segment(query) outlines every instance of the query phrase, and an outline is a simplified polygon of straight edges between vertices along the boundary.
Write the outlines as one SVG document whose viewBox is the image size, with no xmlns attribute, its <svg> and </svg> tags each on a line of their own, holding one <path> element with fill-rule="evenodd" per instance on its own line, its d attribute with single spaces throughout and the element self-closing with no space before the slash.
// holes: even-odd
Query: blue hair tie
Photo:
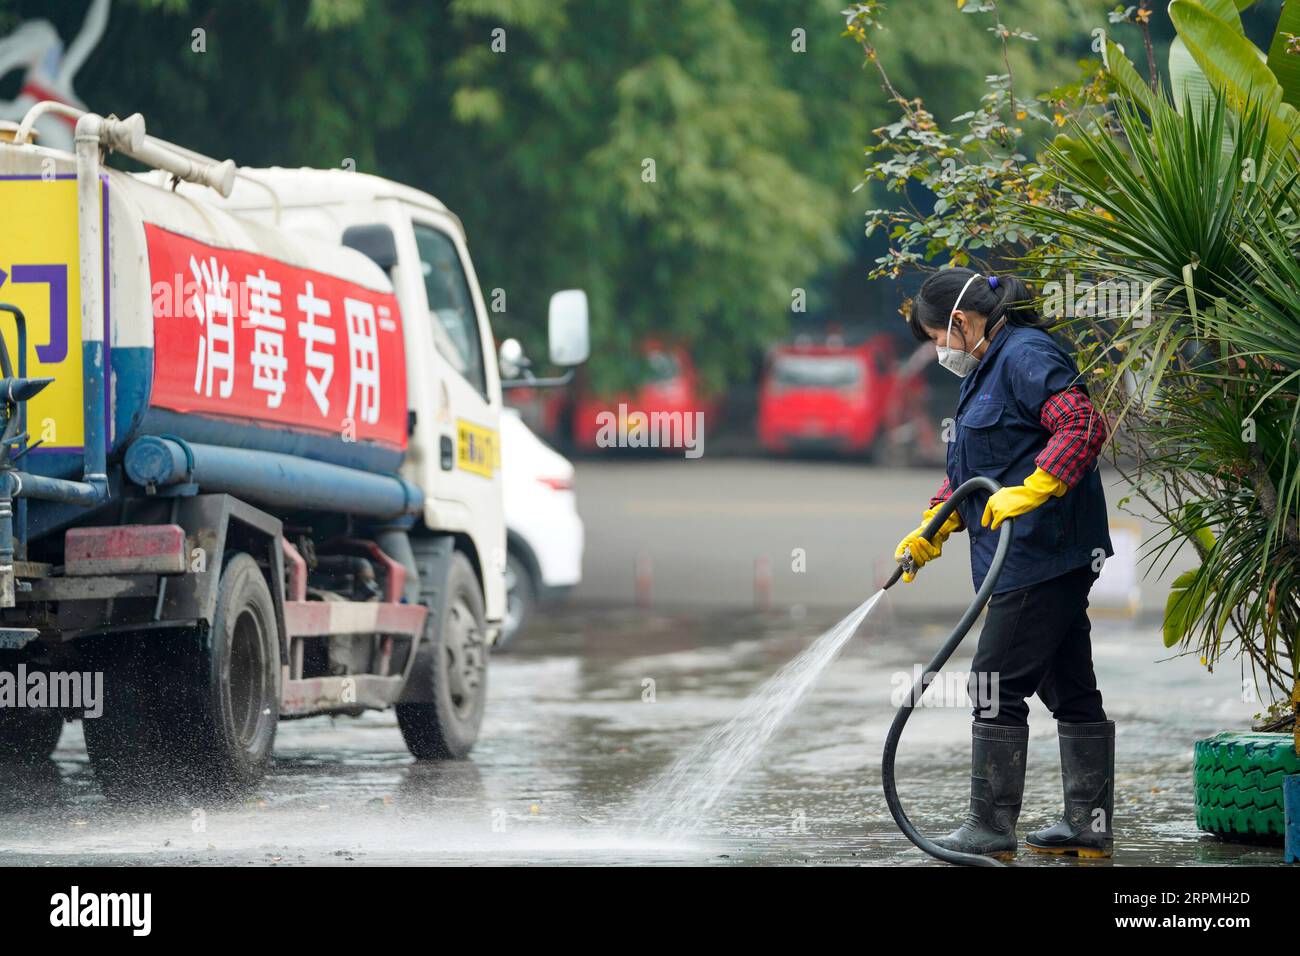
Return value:
<svg viewBox="0 0 1300 956">
<path fill-rule="evenodd" d="M 988 277 L 988 284 L 990 289 L 997 290 L 999 283 L 997 277 L 992 275 Z"/>
</svg>

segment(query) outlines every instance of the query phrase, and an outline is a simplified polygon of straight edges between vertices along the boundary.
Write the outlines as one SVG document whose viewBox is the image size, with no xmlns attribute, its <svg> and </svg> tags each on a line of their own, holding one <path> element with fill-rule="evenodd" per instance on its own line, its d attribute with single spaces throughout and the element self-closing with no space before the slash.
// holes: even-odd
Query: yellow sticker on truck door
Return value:
<svg viewBox="0 0 1300 956">
<path fill-rule="evenodd" d="M 469 422 L 462 419 L 457 419 L 457 468 L 489 479 L 500 466 L 499 441 L 498 432 Z"/>
<path fill-rule="evenodd" d="M 0 302 L 16 305 L 25 315 L 27 330 L 27 377 L 51 377 L 55 381 L 27 403 L 29 444 L 41 441 L 41 450 L 80 450 L 83 443 L 83 397 L 80 300 L 78 274 L 77 190 L 75 177 L 42 178 L 38 176 L 0 177 Z M 0 312 L 0 326 L 16 375 L 19 368 L 16 331 L 12 315 Z"/>
</svg>

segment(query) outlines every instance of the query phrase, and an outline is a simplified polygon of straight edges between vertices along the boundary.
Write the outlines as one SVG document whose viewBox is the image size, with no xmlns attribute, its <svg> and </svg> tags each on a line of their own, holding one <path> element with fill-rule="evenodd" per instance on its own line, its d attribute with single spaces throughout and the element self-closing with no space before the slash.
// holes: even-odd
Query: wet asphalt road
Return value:
<svg viewBox="0 0 1300 956">
<path fill-rule="evenodd" d="M 710 727 L 730 716 L 741 699 L 835 618 L 723 613 L 655 614 L 573 607 L 537 628 L 518 651 L 493 660 L 491 702 L 481 743 L 468 762 L 421 765 L 410 760 L 390 715 L 282 723 L 273 772 L 252 798 L 234 803 L 114 807 L 99 795 L 75 724 L 67 729 L 54 763 L 5 779 L 6 807 L 0 814 L 0 864 L 523 864 L 927 864 L 893 827 L 880 792 L 880 749 L 890 719 L 892 682 L 928 657 L 944 635 L 938 626 L 907 626 L 900 616 L 910 596 L 890 594 L 756 765 L 692 837 L 675 843 L 643 832 L 627 812 L 659 770 Z M 1191 741 L 1246 721 L 1253 707 L 1241 701 L 1236 673 L 1207 674 L 1194 659 L 1166 660 L 1150 629 L 1102 624 L 1095 657 L 1109 714 L 1119 722 L 1116 865 L 1274 863 L 1281 851 L 1225 844 L 1195 830 L 1191 806 Z M 924 832 L 949 827 L 967 797 L 968 716 L 965 705 L 918 711 L 903 741 L 899 764 L 902 800 Z M 1059 770 L 1051 717 L 1035 707 L 1022 831 L 1046 822 L 1059 806 Z M 1021 854 L 1021 862 L 1037 865 L 1108 865 Z M 644 700 L 646 679 L 654 680 L 654 702 Z"/>
<path fill-rule="evenodd" d="M 536 622 L 516 651 L 492 658 L 489 705 L 481 740 L 469 761 L 418 765 L 408 755 L 391 714 L 281 722 L 272 773 L 249 799 L 232 802 L 191 801 L 122 808 L 103 799 L 88 765 L 79 725 L 68 725 L 54 760 L 32 770 L 0 772 L 0 864 L 525 864 L 929 864 L 894 828 L 880 791 L 880 751 L 893 710 L 890 695 L 930 658 L 955 616 L 946 609 L 970 596 L 962 541 L 931 570 L 928 588 L 900 587 L 888 595 L 759 760 L 689 838 L 673 841 L 645 830 L 632 809 L 661 769 L 711 728 L 731 717 L 743 699 L 861 599 L 873 554 L 912 525 L 934 476 L 829 464 L 677 463 L 644 469 L 584 462 L 579 469 L 579 499 L 588 529 L 587 578 L 574 603 Z M 1221 730 L 1246 728 L 1259 705 L 1242 700 L 1240 673 L 1231 666 L 1209 675 L 1194 658 L 1167 659 L 1156 623 L 1096 618 L 1095 660 L 1108 712 L 1118 722 L 1117 851 L 1113 864 L 1275 864 L 1281 849 L 1226 844 L 1196 831 L 1192 810 L 1192 742 Z M 921 709 L 909 723 L 898 762 L 902 801 L 923 832 L 947 832 L 968 797 L 969 708 L 959 692 L 946 706 Z M 1022 832 L 1053 820 L 1061 805 L 1053 721 L 1035 701 Z M 750 610 L 754 551 L 807 548 L 809 571 L 799 579 L 776 577 L 772 611 Z M 652 608 L 633 607 L 630 564 L 646 547 L 659 553 Z M 1020 862 L 1048 866 L 1112 866 L 1021 853 Z M 967 668 L 975 634 L 949 667 Z M 1163 602 L 1163 590 L 1151 589 L 1143 603 Z"/>
</svg>

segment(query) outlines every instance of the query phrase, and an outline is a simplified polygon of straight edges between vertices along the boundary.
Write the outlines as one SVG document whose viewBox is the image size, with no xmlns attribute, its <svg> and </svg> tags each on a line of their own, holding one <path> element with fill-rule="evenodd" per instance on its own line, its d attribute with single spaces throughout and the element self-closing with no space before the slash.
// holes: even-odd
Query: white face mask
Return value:
<svg viewBox="0 0 1300 956">
<path fill-rule="evenodd" d="M 965 378 L 978 367 L 981 360 L 970 352 L 959 350 L 946 345 L 936 347 L 939 365 L 961 378 Z M 967 281 L 960 292 L 950 314 L 947 336 L 950 340 L 953 319 L 963 297 L 970 285 L 980 274 L 973 274 Z M 977 349 L 986 340 L 983 335 L 973 349 Z"/>
</svg>

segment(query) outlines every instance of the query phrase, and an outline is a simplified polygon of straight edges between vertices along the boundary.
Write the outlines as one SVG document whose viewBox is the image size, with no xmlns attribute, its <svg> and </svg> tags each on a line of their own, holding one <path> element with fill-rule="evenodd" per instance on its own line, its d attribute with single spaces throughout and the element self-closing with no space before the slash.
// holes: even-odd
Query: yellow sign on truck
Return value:
<svg viewBox="0 0 1300 956">
<path fill-rule="evenodd" d="M 21 308 L 27 322 L 27 376 L 33 378 L 53 377 L 54 382 L 28 402 L 28 427 L 33 444 L 39 440 L 43 449 L 79 450 L 83 443 L 83 389 L 78 270 L 77 191 L 75 177 L 46 178 L 25 176 L 0 178 L 0 209 L 4 209 L 6 228 L 0 231 L 0 299 Z M 17 343 L 13 328 L 6 322 L 1 327 L 17 366 Z"/>
</svg>

